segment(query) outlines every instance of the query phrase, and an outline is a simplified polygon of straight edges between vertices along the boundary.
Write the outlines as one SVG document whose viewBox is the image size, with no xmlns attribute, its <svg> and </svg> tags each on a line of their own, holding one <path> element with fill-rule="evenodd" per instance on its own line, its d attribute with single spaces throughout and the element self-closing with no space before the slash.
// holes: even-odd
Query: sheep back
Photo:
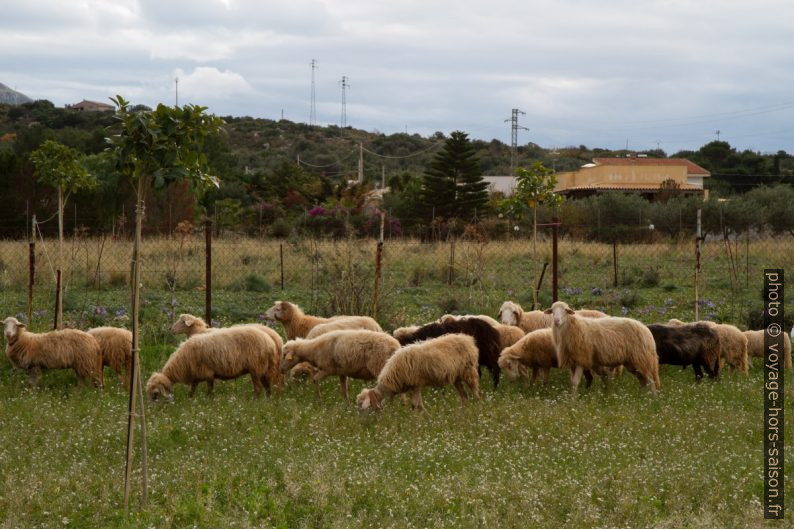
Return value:
<svg viewBox="0 0 794 529">
<path fill-rule="evenodd" d="M 307 339 L 315 338 L 329 332 L 340 330 L 368 330 L 378 332 L 382 332 L 382 328 L 373 318 L 364 316 L 341 316 L 331 321 L 317 325 L 310 330 L 306 335 Z"/>
<path fill-rule="evenodd" d="M 117 373 L 120 374 L 127 371 L 131 363 L 132 349 L 132 334 L 128 329 L 113 327 L 97 327 L 87 331 L 87 333 L 94 337 L 99 345 L 102 357 L 103 366 L 107 366 Z"/>
<path fill-rule="evenodd" d="M 764 330 L 749 330 L 742 333 L 748 338 L 748 357 L 765 357 L 764 338 Z M 792 367 L 791 352 L 791 340 L 788 334 L 783 333 L 784 339 L 784 353 L 783 357 L 784 361 L 784 368 L 788 369 Z"/>
<path fill-rule="evenodd" d="M 284 351 L 286 363 L 282 363 L 282 370 L 289 369 L 303 361 L 309 362 L 313 366 L 330 375 L 346 376 L 359 379 L 370 380 L 377 378 L 388 358 L 400 347 L 400 343 L 387 333 L 359 329 L 357 330 L 340 330 L 328 332 L 314 339 L 300 339 L 288 342 Z"/>
<path fill-rule="evenodd" d="M 699 323 L 690 325 L 675 325 L 651 324 L 647 326 L 654 338 L 659 363 L 684 366 L 693 365 L 697 377 L 703 376 L 700 368 L 705 368 L 706 372 L 713 377 L 719 374 L 720 342 L 718 333 L 707 325 Z"/>
</svg>

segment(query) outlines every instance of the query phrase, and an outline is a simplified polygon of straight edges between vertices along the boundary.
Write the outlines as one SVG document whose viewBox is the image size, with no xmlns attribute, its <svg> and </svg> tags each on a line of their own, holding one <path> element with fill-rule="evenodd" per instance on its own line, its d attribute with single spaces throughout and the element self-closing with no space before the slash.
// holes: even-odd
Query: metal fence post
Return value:
<svg viewBox="0 0 794 529">
<path fill-rule="evenodd" d="M 613 281 L 613 285 L 616 289 L 618 286 L 618 265 L 617 244 L 616 239 L 613 239 L 613 274 L 614 276 Z"/>
<path fill-rule="evenodd" d="M 212 326 L 212 228 L 213 223 L 211 219 L 207 219 L 205 222 L 205 318 L 208 325 Z"/>
<path fill-rule="evenodd" d="M 279 247 L 280 249 L 280 275 L 281 289 L 283 292 L 284 288 L 284 268 L 283 247 L 283 243 L 280 243 Z"/>
<path fill-rule="evenodd" d="M 455 240 L 453 236 L 450 241 L 450 250 L 448 270 L 448 285 L 452 285 L 454 274 L 455 249 Z"/>
<path fill-rule="evenodd" d="M 61 281 L 62 277 L 60 268 L 56 272 L 56 283 L 55 302 L 54 317 L 53 330 L 57 330 L 59 326 L 59 319 L 58 308 L 61 302 Z"/>
<path fill-rule="evenodd" d="M 382 211 L 380 217 L 380 233 L 376 249 L 376 263 L 374 283 L 373 302 L 373 318 L 377 319 L 379 304 L 379 292 L 382 267 L 382 256 L 384 241 L 384 226 L 385 216 Z"/>
<path fill-rule="evenodd" d="M 553 216 L 552 221 L 552 298 L 553 302 L 558 301 L 558 231 L 559 219 Z"/>
<path fill-rule="evenodd" d="M 696 257 L 695 268 L 694 303 L 694 321 L 699 321 L 699 285 L 701 262 L 701 242 L 702 238 L 701 221 L 701 209 L 697 209 L 697 223 L 695 245 L 695 259 Z"/>
</svg>

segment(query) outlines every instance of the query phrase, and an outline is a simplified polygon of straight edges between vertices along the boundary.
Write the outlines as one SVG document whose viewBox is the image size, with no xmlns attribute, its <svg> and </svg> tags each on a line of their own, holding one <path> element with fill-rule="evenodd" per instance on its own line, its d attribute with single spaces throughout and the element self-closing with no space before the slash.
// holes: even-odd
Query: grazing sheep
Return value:
<svg viewBox="0 0 794 529">
<path fill-rule="evenodd" d="M 478 319 L 486 322 L 496 329 L 500 336 L 500 350 L 513 345 L 526 334 L 521 328 L 514 325 L 506 325 L 499 322 L 489 316 L 483 315 L 467 315 L 459 316 L 447 314 L 436 321 L 439 323 L 443 323 L 451 321 L 458 321 L 468 319 Z"/>
<path fill-rule="evenodd" d="M 349 319 L 360 322 L 357 328 L 374 330 L 378 331 L 382 330 L 375 320 L 371 318 L 363 316 L 335 316 L 331 318 L 324 318 L 307 315 L 296 305 L 286 301 L 276 301 L 274 305 L 265 314 L 266 319 L 272 321 L 276 320 L 282 323 L 288 340 L 307 337 L 310 330 L 319 325 L 343 319 Z"/>
<path fill-rule="evenodd" d="M 490 325 L 484 321 L 474 318 L 444 322 L 446 323 L 431 323 L 421 327 L 413 333 L 404 336 L 398 339 L 402 345 L 437 337 L 445 334 L 456 333 L 462 333 L 474 337 L 479 353 L 479 369 L 486 366 L 493 379 L 495 389 L 498 385 L 500 373 L 498 362 L 500 350 L 501 338 L 498 332 Z"/>
<path fill-rule="evenodd" d="M 414 326 L 409 326 L 397 328 L 392 332 L 392 336 L 399 341 L 403 338 L 416 332 L 421 326 L 417 325 L 412 325 Z"/>
<path fill-rule="evenodd" d="M 379 324 L 373 319 L 369 317 L 357 316 L 343 316 L 326 323 L 320 324 L 314 327 L 306 334 L 305 338 L 310 339 L 318 337 L 326 333 L 341 330 L 368 330 L 376 332 L 383 332 Z"/>
<path fill-rule="evenodd" d="M 259 397 L 263 383 L 269 395 L 272 386 L 280 383 L 280 374 L 275 344 L 269 335 L 257 329 L 243 326 L 220 329 L 194 335 L 183 342 L 169 358 L 164 365 L 162 372 L 152 374 L 147 384 L 147 393 L 152 401 L 162 397 L 172 399 L 172 385 L 178 382 L 190 385 L 189 397 L 194 395 L 198 383 L 207 381 L 208 394 L 212 393 L 215 379 L 227 380 L 237 378 L 247 373 L 251 375 L 255 395 Z"/>
<path fill-rule="evenodd" d="M 764 330 L 750 330 L 743 333 L 748 338 L 748 358 L 757 357 L 765 358 L 764 337 Z M 792 366 L 791 351 L 791 340 L 788 334 L 783 333 L 784 343 L 783 359 L 784 361 L 784 368 L 789 370 Z"/>
<path fill-rule="evenodd" d="M 499 313 L 499 317 L 502 323 L 507 325 L 518 326 L 527 333 L 540 329 L 552 327 L 553 319 L 550 313 L 538 310 L 528 312 L 524 312 L 520 305 L 510 301 L 505 301 L 500 308 Z M 601 311 L 586 309 L 575 311 L 578 316 L 592 318 L 601 318 L 609 316 Z"/>
<path fill-rule="evenodd" d="M 737 369 L 742 373 L 747 374 L 749 369 L 747 337 L 739 329 L 732 325 L 728 324 L 720 324 L 709 321 L 697 322 L 708 325 L 716 331 L 719 336 L 720 344 L 721 356 L 730 367 L 732 371 Z M 671 325 L 687 325 L 686 323 L 676 319 L 672 319 L 667 322 Z"/>
<path fill-rule="evenodd" d="M 540 329 L 527 334 L 513 345 L 502 350 L 498 362 L 499 366 L 511 379 L 522 378 L 527 378 L 527 368 L 532 368 L 532 377 L 530 383 L 534 383 L 540 370 L 544 383 L 548 384 L 550 369 L 558 367 L 557 355 L 551 329 Z"/>
<path fill-rule="evenodd" d="M 37 386 L 42 369 L 73 369 L 79 380 L 91 379 L 94 385 L 99 388 L 103 387 L 102 353 L 96 339 L 88 333 L 74 329 L 57 330 L 44 333 L 28 333 L 26 326 L 13 317 L 8 317 L 3 322 L 6 345 L 6 355 L 14 367 L 27 370 L 29 374 L 29 381 L 32 386 Z"/>
<path fill-rule="evenodd" d="M 657 354 L 652 334 L 643 324 L 633 319 L 617 317 L 591 318 L 578 316 L 565 302 L 558 301 L 554 303 L 549 311 L 553 316 L 553 325 L 552 330 L 560 367 L 572 369 L 571 381 L 573 390 L 576 390 L 584 370 L 600 366 L 611 367 L 624 366 L 638 378 L 642 385 L 651 385 L 652 391 L 660 389 Z"/>
<path fill-rule="evenodd" d="M 118 374 L 124 387 L 129 387 L 129 366 L 131 365 L 132 349 L 132 334 L 128 329 L 113 327 L 98 327 L 87 331 L 87 333 L 94 337 L 100 347 L 103 369 L 106 365 Z"/>
<path fill-rule="evenodd" d="M 188 314 L 181 314 L 171 327 L 170 332 L 175 335 L 184 334 L 189 337 L 214 330 L 213 328 L 209 327 L 202 318 Z M 279 334 L 273 329 L 267 325 L 256 323 L 250 323 L 248 324 L 241 324 L 233 325 L 232 328 L 241 327 L 252 327 L 268 334 L 275 344 L 278 356 L 281 357 L 283 345 L 283 340 Z"/>
<path fill-rule="evenodd" d="M 443 323 L 449 321 L 464 319 L 473 318 L 481 319 L 485 321 L 495 327 L 501 323 L 489 316 L 485 315 L 458 315 L 446 314 L 437 320 L 438 323 Z"/>
<path fill-rule="evenodd" d="M 396 351 L 388 360 L 378 376 L 376 387 L 362 390 L 356 400 L 361 409 L 371 408 L 381 410 L 383 401 L 397 394 L 410 392 L 413 409 L 423 411 L 422 388 L 426 386 L 442 387 L 453 383 L 459 393 L 463 404 L 469 399 L 464 384 L 480 403 L 478 368 L 478 351 L 473 337 L 463 334 L 446 334 L 440 337 L 405 346 Z"/>
<path fill-rule="evenodd" d="M 716 331 L 707 325 L 700 323 L 688 325 L 675 325 L 653 324 L 647 326 L 654 338 L 659 364 L 679 365 L 685 367 L 691 364 L 695 373 L 696 381 L 702 379 L 704 369 L 710 378 L 717 378 L 720 368 L 720 339 Z"/>
<path fill-rule="evenodd" d="M 314 339 L 296 339 L 285 343 L 281 368 L 282 372 L 290 371 L 305 362 L 313 367 L 315 372 L 312 376 L 319 396 L 319 381 L 328 376 L 339 376 L 341 392 L 345 400 L 349 400 L 347 382 L 348 377 L 366 380 L 376 379 L 387 360 L 400 346 L 399 342 L 387 333 L 365 330 L 338 330 L 325 333 Z"/>
<path fill-rule="evenodd" d="M 556 349 L 551 329 L 539 329 L 523 336 L 519 341 L 503 350 L 498 361 L 500 368 L 505 371 L 509 378 L 514 379 L 520 378 L 529 379 L 527 368 L 532 368 L 532 375 L 530 383 L 534 384 L 540 371 L 544 383 L 548 385 L 550 369 L 559 367 Z M 602 378 L 605 384 L 611 379 L 615 378 L 622 372 L 622 366 L 615 368 L 609 368 L 602 366 L 597 366 L 590 370 L 584 370 L 584 375 L 587 387 L 591 386 L 594 372 Z"/>
</svg>

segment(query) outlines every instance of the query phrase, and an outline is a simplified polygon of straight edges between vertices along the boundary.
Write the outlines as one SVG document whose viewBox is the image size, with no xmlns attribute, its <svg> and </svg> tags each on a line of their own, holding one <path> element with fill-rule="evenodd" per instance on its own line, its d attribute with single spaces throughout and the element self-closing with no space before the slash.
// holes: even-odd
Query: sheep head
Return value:
<svg viewBox="0 0 794 529">
<path fill-rule="evenodd" d="M 505 301 L 500 308 L 498 316 L 499 319 L 503 324 L 517 326 L 521 318 L 523 311 L 520 306 L 510 301 Z"/>
<path fill-rule="evenodd" d="M 188 334 L 191 328 L 201 319 L 189 314 L 181 314 L 171 327 L 170 332 L 175 335 L 180 334 Z"/>
<path fill-rule="evenodd" d="M 14 317 L 9 317 L 3 320 L 4 331 L 4 335 L 6 339 L 9 343 L 15 342 L 17 338 L 20 331 L 25 329 L 26 325 L 22 323 Z"/>
<path fill-rule="evenodd" d="M 382 408 L 382 403 L 379 395 L 375 389 L 370 389 L 364 388 L 359 394 L 356 399 L 357 404 L 361 410 L 366 410 L 371 408 L 379 412 Z"/>
<path fill-rule="evenodd" d="M 298 340 L 292 340 L 283 345 L 282 356 L 280 367 L 281 371 L 285 373 L 292 369 L 295 366 L 302 361 L 296 353 L 296 348 Z"/>
<path fill-rule="evenodd" d="M 566 303 L 561 301 L 556 301 L 558 302 L 553 303 L 550 309 L 547 309 L 544 313 L 553 315 L 553 322 L 554 326 L 559 326 L 566 322 L 569 316 L 576 314 Z"/>
<path fill-rule="evenodd" d="M 147 383 L 146 390 L 150 401 L 155 402 L 163 400 L 173 401 L 172 383 L 168 377 L 161 373 L 153 373 Z"/>
<path fill-rule="evenodd" d="M 299 308 L 288 301 L 276 301 L 273 307 L 272 307 L 265 312 L 264 316 L 266 320 L 273 321 L 278 321 L 282 322 L 291 320 L 295 311 Z"/>
<path fill-rule="evenodd" d="M 512 380 L 516 380 L 526 374 L 526 369 L 521 370 L 523 366 L 515 356 L 503 353 L 498 360 L 498 365 L 505 373 L 508 378 Z"/>
</svg>

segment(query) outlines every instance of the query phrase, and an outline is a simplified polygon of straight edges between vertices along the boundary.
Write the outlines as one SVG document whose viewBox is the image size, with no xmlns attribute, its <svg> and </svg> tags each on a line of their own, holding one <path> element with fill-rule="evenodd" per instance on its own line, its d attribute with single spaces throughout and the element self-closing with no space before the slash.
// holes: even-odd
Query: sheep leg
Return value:
<svg viewBox="0 0 794 529">
<path fill-rule="evenodd" d="M 416 411 L 426 411 L 423 404 L 421 389 L 420 387 L 415 387 L 411 389 L 411 396 L 412 408 Z"/>
<path fill-rule="evenodd" d="M 207 382 L 207 396 L 211 396 L 213 392 L 214 388 L 214 378 L 210 378 Z"/>
<path fill-rule="evenodd" d="M 544 385 L 548 385 L 549 384 L 550 372 L 550 368 L 546 367 L 547 368 L 542 368 L 542 377 Z"/>
<path fill-rule="evenodd" d="M 695 373 L 696 382 L 700 382 L 702 380 L 703 376 L 703 370 L 700 363 L 696 362 L 692 364 L 693 370 Z M 707 366 L 706 367 L 707 371 L 711 371 Z M 712 373 L 709 373 L 709 376 L 712 376 Z"/>
<path fill-rule="evenodd" d="M 532 373 L 530 381 L 530 385 L 534 385 L 537 379 L 539 368 L 537 367 L 532 367 Z"/>
<path fill-rule="evenodd" d="M 199 382 L 197 381 L 195 381 L 191 383 L 191 387 L 188 394 L 189 398 L 192 398 L 194 395 Z"/>
<path fill-rule="evenodd" d="M 589 389 L 592 385 L 594 378 L 591 370 L 584 370 L 583 373 L 585 380 L 585 387 Z M 571 371 L 571 372 L 573 376 L 573 367 Z"/>
<path fill-rule="evenodd" d="M 312 379 L 315 385 L 316 395 L 319 400 L 320 397 L 320 389 L 319 382 L 323 380 L 327 375 L 324 371 L 319 370 L 313 375 Z"/>
<path fill-rule="evenodd" d="M 348 392 L 348 388 L 347 377 L 343 375 L 339 375 L 340 389 L 343 397 L 346 402 L 350 401 Z"/>
<path fill-rule="evenodd" d="M 573 393 L 575 394 L 583 374 L 584 370 L 581 366 L 577 366 L 571 369 L 571 388 Z"/>
<path fill-rule="evenodd" d="M 29 385 L 32 387 L 38 387 L 40 375 L 41 375 L 41 369 L 37 365 L 28 369 L 29 379 Z"/>
<path fill-rule="evenodd" d="M 464 405 L 468 402 L 468 396 L 465 389 L 464 384 L 462 379 L 459 379 L 454 382 L 455 387 L 459 393 L 461 398 L 461 404 Z"/>
<path fill-rule="evenodd" d="M 254 389 L 254 394 L 255 398 L 260 397 L 262 389 L 262 384 L 259 375 L 256 373 L 252 372 L 250 373 Z"/>
</svg>

